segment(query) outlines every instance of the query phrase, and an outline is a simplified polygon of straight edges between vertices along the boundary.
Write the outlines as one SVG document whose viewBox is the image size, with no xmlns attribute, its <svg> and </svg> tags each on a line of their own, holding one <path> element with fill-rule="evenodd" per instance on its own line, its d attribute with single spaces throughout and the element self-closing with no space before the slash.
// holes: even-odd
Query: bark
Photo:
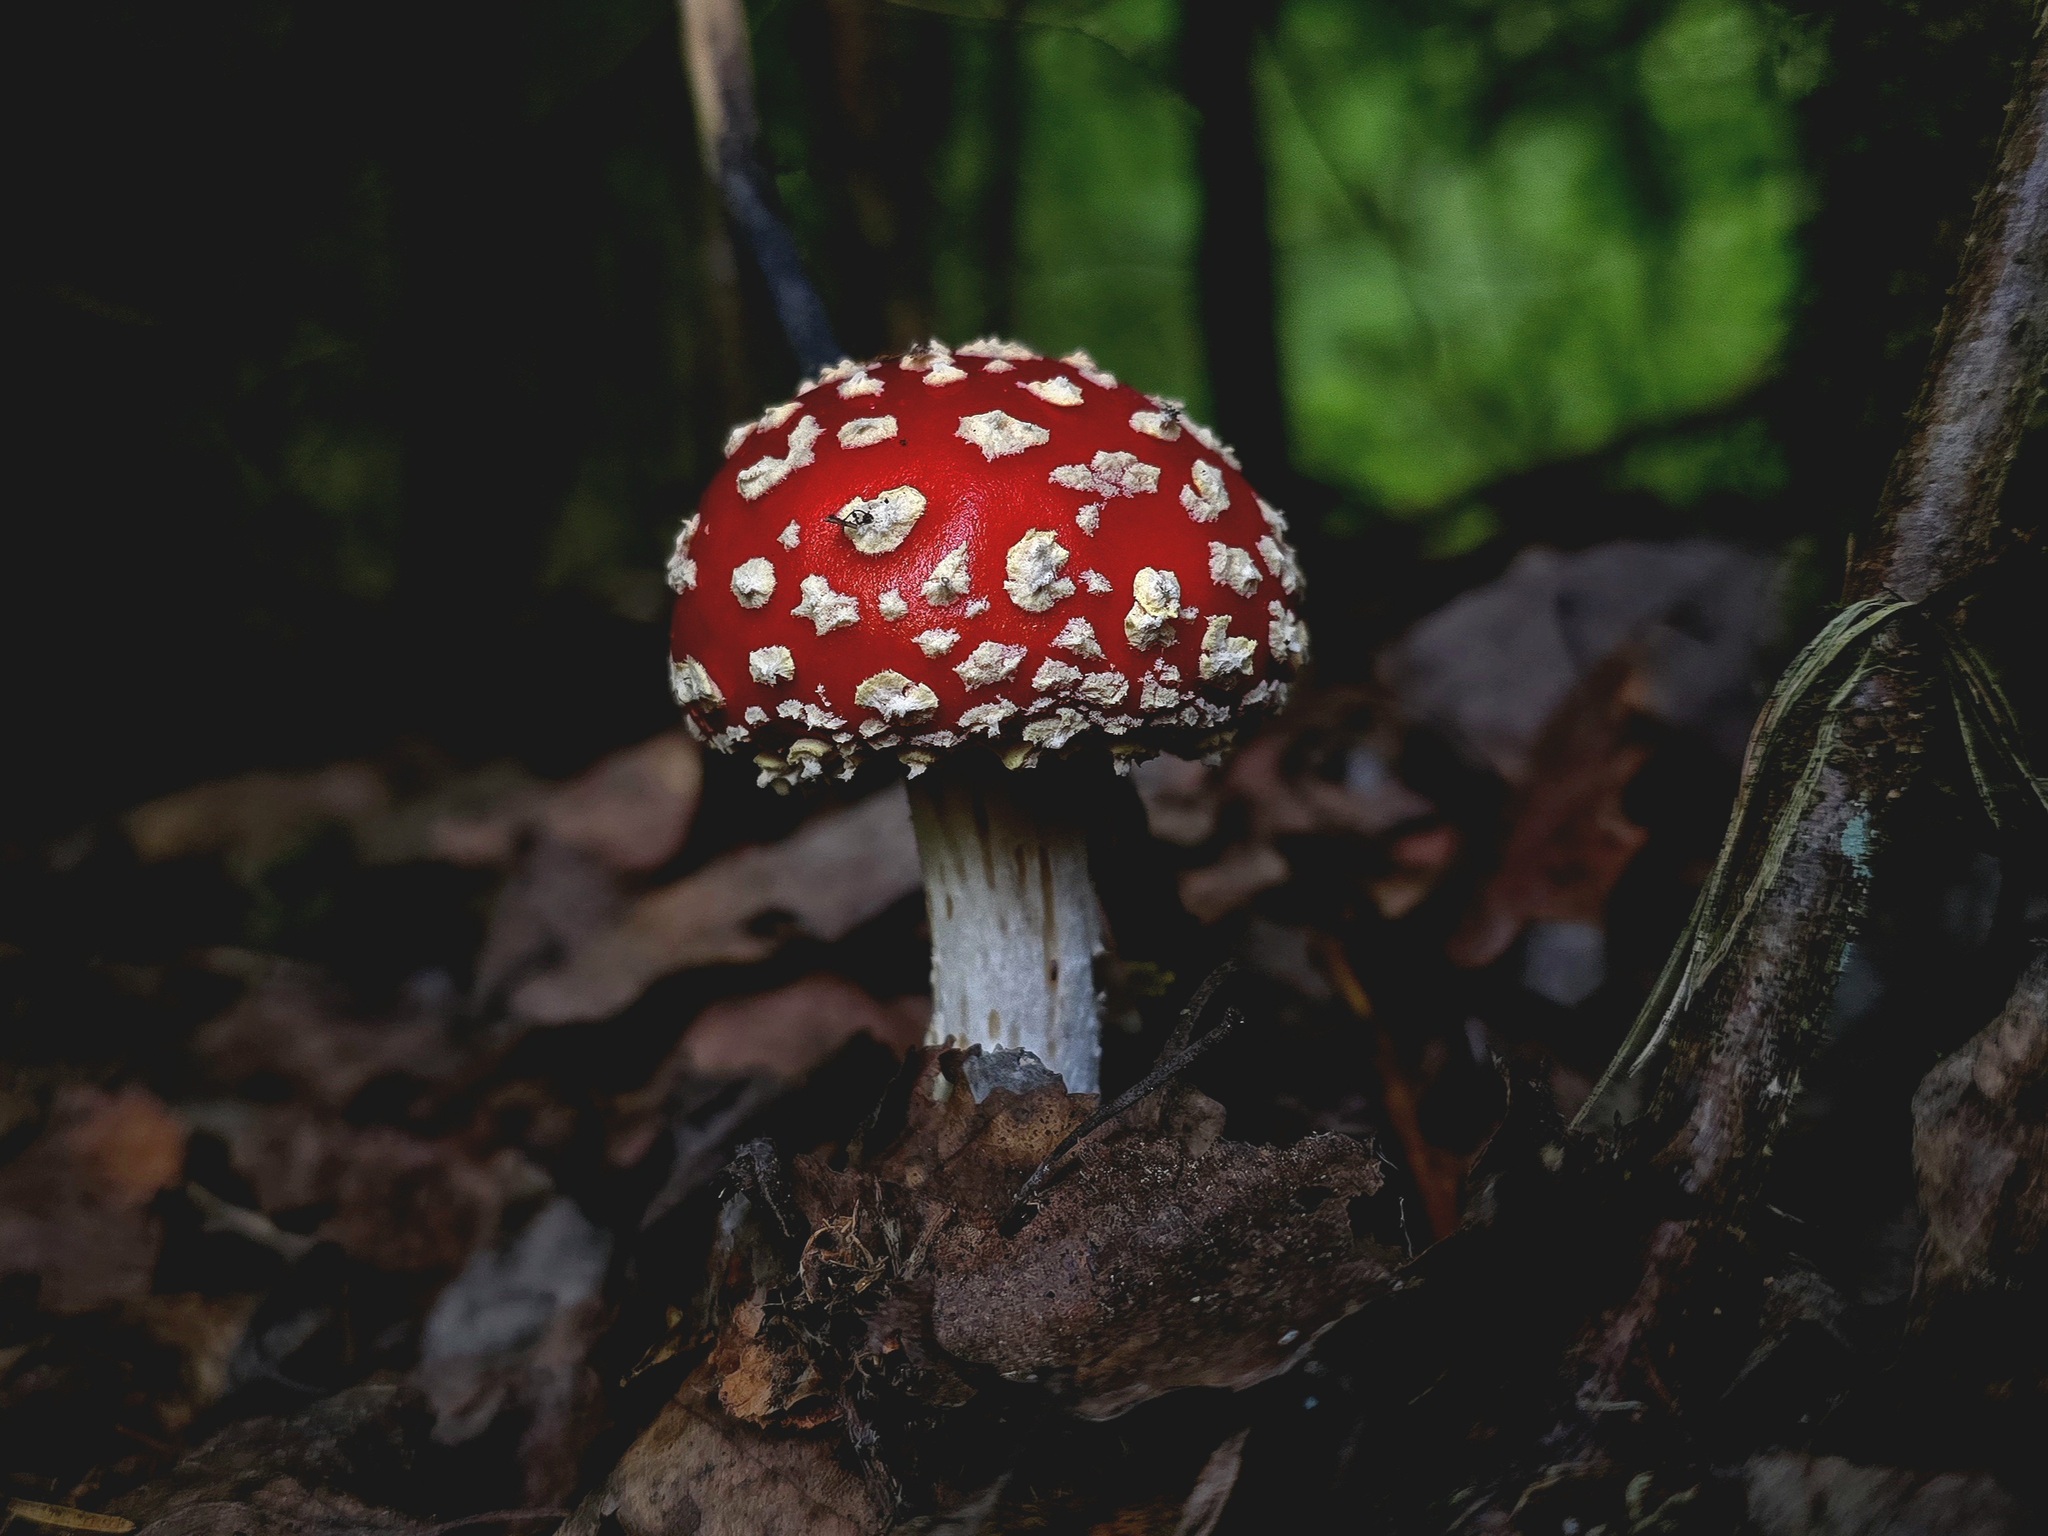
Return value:
<svg viewBox="0 0 2048 1536">
<path fill-rule="evenodd" d="M 1995 176 L 1980 197 L 1962 259 L 1961 274 L 1935 337 L 1932 360 L 1912 416 L 1913 434 L 1892 465 L 1867 550 L 1852 556 L 1845 593 L 1851 600 L 1887 591 L 1918 602 L 1966 580 L 1996 554 L 2001 496 L 2048 359 L 2048 86 L 2048 55 L 2037 28 L 2034 53 L 2008 109 Z"/>
<path fill-rule="evenodd" d="M 1687 1013 L 1692 1026 L 1676 1031 L 1651 1114 L 1684 1108 L 1662 1156 L 1694 1194 L 1736 1199 L 1783 1117 L 1811 1040 L 1809 1031 L 1787 1038 L 1783 1021 L 1815 1018 L 1826 1007 L 1842 949 L 1860 920 L 1874 855 L 1888 830 L 1890 810 L 1914 783 L 1929 740 L 1929 697 L 1940 663 L 1925 635 L 1898 624 L 1879 633 L 1874 668 L 1832 718 L 1842 729 L 1820 786 L 1789 840 L 1790 854 L 1763 892 L 1718 981 Z M 1859 600 L 1887 592 L 1916 603 L 1939 594 L 1954 599 L 1992 562 L 2001 530 L 1999 498 L 2048 355 L 2048 55 L 2038 38 L 2009 111 L 1997 172 L 1978 206 L 1954 299 L 1941 324 L 1912 435 L 1897 456 L 1879 512 L 1876 539 L 1850 569 L 1848 595 Z M 1757 780 L 1782 770 L 1753 748 L 1745 771 L 1751 792 L 1780 788 Z"/>
</svg>

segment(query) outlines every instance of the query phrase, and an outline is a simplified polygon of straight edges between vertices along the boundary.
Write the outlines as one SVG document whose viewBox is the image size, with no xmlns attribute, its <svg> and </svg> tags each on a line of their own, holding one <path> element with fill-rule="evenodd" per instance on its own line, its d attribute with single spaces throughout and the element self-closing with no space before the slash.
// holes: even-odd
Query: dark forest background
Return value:
<svg viewBox="0 0 2048 1536">
<path fill-rule="evenodd" d="M 2040 1181 L 1980 1173 L 2018 1147 L 2039 1171 L 2038 1076 L 1968 1097 L 2014 974 L 2009 1035 L 2041 1042 L 2048 879 L 2038 846 L 1989 824 L 1938 700 L 1965 674 L 1899 623 L 1868 643 L 1896 703 L 1797 709 L 1883 822 L 1875 875 L 1846 830 L 1803 839 L 1785 891 L 1873 884 L 1867 921 L 1792 902 L 1804 1013 L 1753 1035 L 1711 1093 L 1779 1104 L 1727 1207 L 1638 1173 L 1669 1109 L 1639 1075 L 1589 1100 L 1716 864 L 1757 706 L 1839 597 L 1843 564 L 1899 445 L 2039 0 L 758 0 L 748 5 L 767 170 L 839 337 L 855 355 L 994 332 L 1098 361 L 1220 428 L 1301 546 L 1316 660 L 1290 711 L 1213 766 L 1155 758 L 1100 807 L 1091 863 L 1117 949 L 1101 966 L 1107 1087 L 1174 1080 L 1062 1162 L 1067 1096 L 1033 1088 L 1043 1148 L 939 1183 L 925 1233 L 1061 1164 L 1016 1240 L 1161 1217 L 1134 1251 L 1181 1292 L 1194 1250 L 1149 1181 L 1155 1157 L 1248 1233 L 1231 1274 L 1131 1333 L 1130 1312 L 980 1285 L 994 1319 L 1081 1327 L 1049 1371 L 939 1400 L 997 1358 L 946 1343 L 900 1378 L 861 1342 L 925 1329 L 935 1283 L 850 1182 L 781 1203 L 786 1169 L 917 1170 L 943 1117 L 912 1133 L 904 1069 L 967 1072 L 966 1057 L 923 1053 L 930 957 L 913 835 L 888 775 L 782 799 L 684 737 L 666 684 L 667 557 L 733 423 L 788 395 L 799 368 L 703 170 L 671 0 L 219 0 L 188 6 L 75 0 L 9 10 L 6 353 L 14 363 L 0 601 L 0 1528 L 445 1532 L 529 1522 L 645 1494 L 674 1528 L 910 1519 L 993 1489 L 1000 1529 L 1443 1529 L 1503 1491 L 1546 1488 L 1560 1425 L 1622 1409 L 1607 1470 L 1532 1506 L 1556 1530 L 1830 1532 L 2041 1527 Z M 1965 583 L 1964 626 L 2046 762 L 2048 414 L 2039 407 L 2003 502 L 2005 552 Z M 1579 1347 L 1645 1280 L 1643 1233 L 1679 1222 L 1729 1238 L 1672 1301 L 1675 1370 L 1582 1404 Z M 1100 1425 L 1072 1418 L 1061 1374 L 1114 1356 L 1192 1382 Z M 2028 1263 L 1929 1287 L 1922 1255 L 2005 1232 L 1957 1190 L 2010 1190 Z M 1202 1375 L 1248 1339 L 1301 1340 L 1303 1276 L 1344 1320 L 1278 1374 Z M 1184 1052 L 1179 1010 L 1231 958 L 1221 1020 Z M 1322 1222 L 1356 1271 L 1260 1243 Z M 1800 747 L 1783 730 L 1748 781 L 1768 797 Z M 765 1444 L 799 1470 L 730 1492 Z M 1725 1036 L 1677 1033 L 1672 1085 Z M 1615 1135 L 1563 1134 L 1553 1117 L 1591 1103 Z"/>
<path fill-rule="evenodd" d="M 751 7 L 771 168 L 844 343 L 855 352 L 997 330 L 1057 351 L 1084 344 L 1116 372 L 1212 417 L 1303 530 L 1325 673 L 1360 667 L 1371 643 L 1529 544 L 1702 531 L 1803 554 L 1817 602 L 1896 442 L 2028 25 L 2022 0 L 1780 5 L 1751 0 L 783 0 Z M 9 22 L 15 463 L 5 583 L 7 828 L 29 842 L 179 784 L 255 765 L 291 766 L 403 745 L 465 763 L 508 754 L 557 774 L 665 723 L 663 547 L 713 465 L 726 426 L 789 390 L 796 369 L 701 177 L 671 8 L 655 0 L 520 0 L 490 5 L 224 0 L 196 7 L 87 3 L 17 9 Z M 2013 496 L 2041 494 L 2039 453 Z"/>
</svg>

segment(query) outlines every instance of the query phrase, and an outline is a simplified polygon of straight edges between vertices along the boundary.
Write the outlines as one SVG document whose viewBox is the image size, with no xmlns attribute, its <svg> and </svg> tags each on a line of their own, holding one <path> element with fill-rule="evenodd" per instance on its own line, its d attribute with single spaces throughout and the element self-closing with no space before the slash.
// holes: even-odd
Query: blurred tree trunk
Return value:
<svg viewBox="0 0 2048 1536">
<path fill-rule="evenodd" d="M 827 247 L 814 254 L 819 280 L 827 288 L 849 354 L 865 357 L 921 340 L 932 328 L 933 158 L 954 108 L 947 30 L 930 19 L 866 0 L 816 0 L 791 22 L 795 61 L 815 116 L 808 137 L 815 182 L 827 217 Z"/>
<path fill-rule="evenodd" d="M 1196 262 L 1202 331 L 1218 430 L 1238 448 L 1251 475 L 1262 484 L 1274 484 L 1289 463 L 1289 444 L 1279 359 L 1274 258 L 1270 234 L 1267 175 L 1254 76 L 1259 40 L 1271 19 L 1271 0 L 1183 0 L 1179 63 L 1183 90 L 1200 117 L 1195 141 L 1202 214 Z"/>
<path fill-rule="evenodd" d="M 1021 18 L 1026 0 L 1005 0 L 1004 24 L 996 30 L 989 66 L 991 71 L 987 101 L 990 143 L 983 204 L 980 215 L 985 323 L 990 333 L 1008 337 L 1016 323 L 1019 181 L 1022 162 L 1024 79 Z"/>
</svg>

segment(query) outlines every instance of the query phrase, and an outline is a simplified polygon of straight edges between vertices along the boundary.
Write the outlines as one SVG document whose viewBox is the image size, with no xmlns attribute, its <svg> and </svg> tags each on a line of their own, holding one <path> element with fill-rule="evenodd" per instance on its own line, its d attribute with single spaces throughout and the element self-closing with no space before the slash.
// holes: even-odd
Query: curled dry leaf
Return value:
<svg viewBox="0 0 2048 1536">
<path fill-rule="evenodd" d="M 1246 1428 L 1230 1436 L 1217 1446 L 1205 1463 L 1188 1495 L 1172 1536 L 1211 1536 L 1220 1524 L 1241 1473 L 1244 1450 L 1250 1431 Z"/>
<path fill-rule="evenodd" d="M 553 786 L 539 785 L 497 769 L 456 783 L 422 809 L 428 813 L 416 839 L 425 855 L 469 866 L 505 866 L 531 841 L 548 840 L 574 850 L 621 874 L 656 869 L 679 849 L 697 810 L 702 786 L 702 751 L 680 731 L 667 731 L 604 758 L 574 778 Z"/>
<path fill-rule="evenodd" d="M 741 849 L 628 905 L 614 922 L 572 947 L 561 964 L 522 983 L 513 994 L 512 1013 L 522 1023 L 546 1025 L 602 1020 L 626 1007 L 660 977 L 694 966 L 755 963 L 772 955 L 793 934 L 834 941 L 921 887 L 921 872 L 903 791 L 896 786 L 854 805 L 818 815 L 780 843 Z"/>
<path fill-rule="evenodd" d="M 903 999 L 884 1004 L 843 978 L 819 973 L 766 993 L 714 1003 L 689 1025 L 676 1051 L 689 1072 L 710 1078 L 760 1074 L 797 1081 L 858 1033 L 869 1034 L 900 1055 L 923 1039 L 927 1009 L 922 998 Z"/>
<path fill-rule="evenodd" d="M 231 1086 L 265 1078 L 292 1084 L 308 1101 L 324 1109 L 343 1110 L 372 1080 L 395 1073 L 427 1082 L 443 1081 L 459 1070 L 463 1059 L 449 1038 L 446 1019 L 430 1006 L 415 1006 L 396 1016 L 366 1019 L 345 1014 L 335 988 L 310 967 L 278 959 L 266 963 L 237 1003 L 199 1028 L 193 1046 L 216 1080 Z"/>
</svg>

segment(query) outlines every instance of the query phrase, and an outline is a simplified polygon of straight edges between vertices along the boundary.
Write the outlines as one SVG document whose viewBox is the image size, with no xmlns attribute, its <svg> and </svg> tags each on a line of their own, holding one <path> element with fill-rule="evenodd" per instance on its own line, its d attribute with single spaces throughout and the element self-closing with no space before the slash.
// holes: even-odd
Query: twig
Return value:
<svg viewBox="0 0 2048 1536">
<path fill-rule="evenodd" d="M 781 215 L 774 189 L 758 155 L 759 124 L 754 102 L 752 57 L 744 10 L 738 0 L 677 0 L 683 61 L 690 88 L 706 170 L 768 286 L 782 330 L 803 371 L 816 372 L 842 356 L 825 307 L 805 271 L 800 252 Z"/>
<path fill-rule="evenodd" d="M 1048 1154 L 1022 1185 L 1001 1228 L 1007 1233 L 1018 1228 L 1040 1189 L 1050 1180 L 1068 1154 L 1092 1133 L 1120 1117 L 1178 1075 L 1231 1032 L 1243 1016 L 1229 1008 L 1215 1026 L 1198 1039 L 1190 1039 L 1220 985 L 1238 968 L 1233 960 L 1213 970 L 1191 997 L 1154 1066 L 1138 1081 L 1112 1101 L 1091 1113 Z"/>
</svg>

